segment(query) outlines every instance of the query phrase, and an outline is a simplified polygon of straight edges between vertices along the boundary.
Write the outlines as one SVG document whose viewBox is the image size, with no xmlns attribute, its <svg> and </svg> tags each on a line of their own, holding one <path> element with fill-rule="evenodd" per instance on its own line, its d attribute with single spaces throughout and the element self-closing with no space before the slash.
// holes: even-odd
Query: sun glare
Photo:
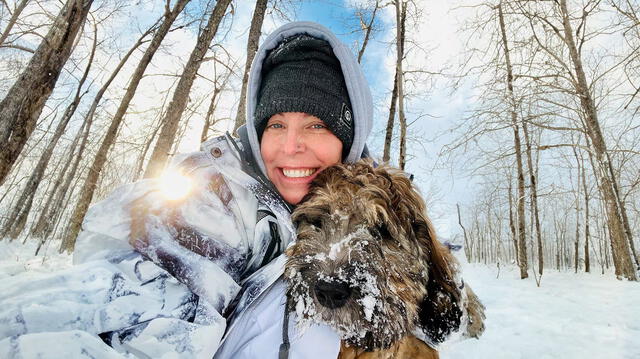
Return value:
<svg viewBox="0 0 640 359">
<path fill-rule="evenodd" d="M 163 196 L 170 200 L 178 200 L 183 198 L 187 196 L 191 189 L 192 185 L 192 180 L 188 177 L 185 176 L 178 173 L 165 173 L 159 178 L 160 184 L 160 189 Z"/>
</svg>

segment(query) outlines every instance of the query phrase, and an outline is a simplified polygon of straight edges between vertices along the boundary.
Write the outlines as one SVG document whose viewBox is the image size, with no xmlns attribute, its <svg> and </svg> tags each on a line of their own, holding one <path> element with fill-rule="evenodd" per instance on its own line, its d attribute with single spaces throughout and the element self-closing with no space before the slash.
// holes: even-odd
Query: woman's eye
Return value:
<svg viewBox="0 0 640 359">
<path fill-rule="evenodd" d="M 269 124 L 268 123 L 267 128 L 272 129 L 279 129 L 283 128 L 282 124 L 276 123 L 272 123 L 274 124 Z"/>
<path fill-rule="evenodd" d="M 311 127 L 314 129 L 325 129 L 327 128 L 324 124 L 316 123 L 318 124 L 313 124 Z"/>
</svg>

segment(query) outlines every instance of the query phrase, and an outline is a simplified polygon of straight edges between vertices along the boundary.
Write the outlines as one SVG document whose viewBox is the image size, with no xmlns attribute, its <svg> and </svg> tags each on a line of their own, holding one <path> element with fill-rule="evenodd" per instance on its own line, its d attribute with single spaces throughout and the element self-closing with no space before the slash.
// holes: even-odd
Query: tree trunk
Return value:
<svg viewBox="0 0 640 359">
<path fill-rule="evenodd" d="M 213 115 L 217 106 L 218 96 L 222 89 L 216 86 L 214 89 L 210 103 L 205 118 L 205 122 L 201 134 L 201 143 L 207 141 L 209 129 L 217 122 L 213 119 Z"/>
<path fill-rule="evenodd" d="M 456 204 L 458 217 L 458 222 L 463 231 L 465 247 L 465 254 L 468 262 L 471 262 L 472 253 L 472 249 L 469 242 L 466 229 L 463 225 L 461 219 L 460 208 L 459 204 Z"/>
<path fill-rule="evenodd" d="M 152 131 L 150 128 L 150 133 L 145 139 L 145 143 L 142 151 L 139 156 L 137 161 L 133 179 L 135 181 L 143 177 L 144 173 L 143 172 L 143 168 L 145 163 L 145 159 L 150 148 L 153 143 L 156 136 L 160 130 L 161 126 L 161 123 L 154 123 L 149 126 L 152 127 Z"/>
<path fill-rule="evenodd" d="M 603 220 L 602 229 L 602 234 L 603 242 L 604 242 L 602 246 L 603 255 L 605 259 L 605 267 L 607 270 L 609 269 L 611 264 L 610 261 L 609 253 L 607 243 L 607 229 L 606 224 Z M 604 274 L 604 270 L 603 269 L 602 274 Z"/>
<path fill-rule="evenodd" d="M 105 92 L 133 53 L 141 45 L 146 42 L 145 38 L 156 29 L 161 20 L 159 20 L 143 34 L 129 51 L 125 55 L 112 73 L 109 78 L 98 91 L 84 120 L 83 125 L 74 139 L 68 158 L 73 158 L 73 161 L 66 163 L 63 170 L 56 180 L 50 198 L 47 202 L 39 217 L 35 222 L 30 231 L 34 237 L 43 238 L 38 248 L 38 251 L 47 237 L 51 234 L 57 218 L 59 218 L 63 208 L 64 199 L 74 178 L 78 168 L 88 141 L 89 132 L 98 106 Z M 74 149 L 78 142 L 80 142 L 80 146 L 75 158 L 73 155 Z M 70 163 L 74 163 L 66 177 L 64 175 Z"/>
<path fill-rule="evenodd" d="M 358 52 L 357 60 L 360 64 L 369 40 L 371 33 L 373 29 L 373 23 L 374 23 L 377 11 L 379 8 L 379 0 L 377 0 L 370 20 L 366 25 L 361 18 L 361 27 L 365 30 L 365 34 L 362 46 Z"/>
<path fill-rule="evenodd" d="M 9 35 L 18 18 L 26 6 L 29 1 L 30 0 L 22 0 L 16 7 L 13 12 L 10 19 L 8 20 L 7 25 L 4 30 L 2 34 L 0 34 L 0 44 L 1 46 Z"/>
<path fill-rule="evenodd" d="M 215 34 L 231 0 L 218 0 L 211 14 L 208 22 L 205 28 L 201 30 L 195 47 L 191 54 L 178 83 L 172 100 L 169 105 L 165 116 L 162 122 L 162 128 L 158 139 L 156 143 L 143 178 L 150 178 L 159 176 L 163 170 L 176 136 L 176 132 L 181 118 L 189 98 L 189 94 L 198 70 Z"/>
<path fill-rule="evenodd" d="M 502 7 L 502 1 L 498 6 L 500 28 L 503 48 L 505 55 L 505 62 L 507 70 L 507 78 L 508 100 L 511 105 L 510 113 L 514 135 L 514 145 L 515 149 L 518 180 L 517 214 L 518 234 L 518 254 L 521 279 L 528 278 L 528 265 L 526 247 L 525 218 L 525 205 L 524 201 L 525 197 L 525 188 L 519 128 L 517 119 L 516 106 L 517 106 L 513 88 L 513 75 L 507 39 L 503 12 Z"/>
<path fill-rule="evenodd" d="M 584 228 L 585 234 L 584 257 L 585 263 L 585 272 L 590 272 L 590 262 L 589 249 L 590 235 L 589 230 L 590 232 L 589 225 L 589 195 L 586 183 L 586 178 L 584 168 L 582 165 L 583 169 L 581 172 L 583 188 L 584 196 L 584 204 L 585 216 L 584 214 L 585 230 Z"/>
<path fill-rule="evenodd" d="M 574 39 L 574 32 L 570 22 L 566 0 L 560 0 L 559 3 L 562 16 L 565 43 L 568 48 L 576 76 L 576 93 L 579 99 L 585 117 L 586 131 L 591 140 L 597 167 L 595 168 L 596 174 L 600 179 L 600 189 L 605 200 L 608 226 L 611 234 L 611 244 L 616 276 L 620 278 L 624 277 L 637 282 L 638 278 L 632 260 L 627 235 L 624 229 L 621 207 L 622 203 L 617 197 L 617 180 L 611 167 L 612 165 L 608 155 L 605 141 L 599 124 L 596 106 L 588 85 L 581 58 Z"/>
<path fill-rule="evenodd" d="M 397 53 L 396 76 L 396 80 L 398 87 L 398 118 L 400 130 L 400 150 L 398 164 L 400 169 L 404 170 L 406 162 L 406 141 L 407 127 L 404 109 L 404 77 L 402 64 L 404 55 L 405 26 L 407 2 L 405 1 L 396 0 L 397 39 Z"/>
<path fill-rule="evenodd" d="M 98 91 L 86 116 L 82 126 L 75 138 L 68 158 L 73 158 L 71 169 L 65 178 L 64 173 L 69 165 L 69 163 L 66 164 L 64 170 L 56 181 L 51 197 L 54 199 L 47 202 L 39 217 L 35 222 L 30 231 L 33 236 L 44 239 L 50 235 L 56 218 L 59 218 L 60 214 L 63 210 L 63 204 L 65 196 L 77 171 L 78 167 L 87 144 L 90 131 L 97 108 L 104 94 L 130 57 L 143 43 L 148 42 L 144 39 L 157 28 L 159 20 L 143 34 L 129 51 L 125 55 L 112 73 L 109 78 Z M 74 148 L 79 141 L 80 146 L 75 157 L 73 155 Z M 58 186 L 62 183 L 64 177 L 64 182 L 61 187 Z"/>
<path fill-rule="evenodd" d="M 383 162 L 389 163 L 390 159 L 390 153 L 391 145 L 393 134 L 394 121 L 396 112 L 396 107 L 398 95 L 398 70 L 396 67 L 396 73 L 394 79 L 394 86 L 392 91 L 390 107 L 388 119 L 385 134 L 385 138 L 383 154 Z"/>
<path fill-rule="evenodd" d="M 515 224 L 513 212 L 513 190 L 511 178 L 511 175 L 509 175 L 508 201 L 509 203 L 509 225 L 511 236 L 514 246 L 514 255 L 516 263 L 519 267 L 519 255 L 517 234 Z"/>
<path fill-rule="evenodd" d="M 574 244 L 574 273 L 577 273 L 579 264 L 579 254 L 580 222 L 580 190 L 581 192 L 580 184 L 581 180 L 585 176 L 581 176 L 584 171 L 581 165 L 581 160 L 579 156 L 575 147 L 572 148 L 576 160 L 577 168 L 577 180 L 578 182 L 576 188 L 576 228 Z"/>
<path fill-rule="evenodd" d="M 72 102 L 68 105 L 55 130 L 53 135 L 32 172 L 27 183 L 14 207 L 7 224 L 0 236 L 4 236 L 8 235 L 11 239 L 15 239 L 24 229 L 34 198 L 58 141 L 65 131 L 70 120 L 73 116 L 84 94 L 80 94 L 90 71 L 97 45 L 97 27 L 94 23 L 94 40 L 90 55 L 84 72 L 79 82 Z"/>
<path fill-rule="evenodd" d="M 238 128 L 246 122 L 246 96 L 248 84 L 248 79 L 251 65 L 258 48 L 261 34 L 261 30 L 268 3 L 268 0 L 257 0 L 255 6 L 247 41 L 247 57 L 244 71 L 240 97 L 233 132 L 235 134 Z"/>
<path fill-rule="evenodd" d="M 86 128 L 87 124 L 88 123 L 84 122 L 74 139 L 65 152 L 61 160 L 65 163 L 62 168 L 58 173 L 50 191 L 45 204 L 42 209 L 39 210 L 39 215 L 30 229 L 30 233 L 34 238 L 43 238 L 49 235 L 48 229 L 53 222 L 53 218 L 55 214 L 51 209 L 60 193 L 62 191 L 60 186 L 68 173 L 67 172 L 73 161 L 67 160 L 74 158 L 74 153 Z"/>
<path fill-rule="evenodd" d="M 542 244 L 541 228 L 539 216 L 537 189 L 537 164 L 535 168 L 532 159 L 532 148 L 528 128 L 526 121 L 522 121 L 522 126 L 525 139 L 526 152 L 527 156 L 527 163 L 530 176 L 530 184 L 531 210 L 536 233 L 536 240 L 538 260 L 538 272 L 541 277 L 543 275 L 544 261 L 543 247 Z"/>
<path fill-rule="evenodd" d="M 635 262 L 637 268 L 640 270 L 640 259 L 634 245 L 633 237 L 628 218 L 625 203 L 624 201 L 620 201 L 620 206 L 623 223 L 627 237 L 632 256 Z M 621 199 L 618 193 L 617 198 Z M 618 187 L 616 183 L 616 188 Z"/>
<path fill-rule="evenodd" d="M 3 145 L 0 149 L 0 185 L 4 183 L 6 177 L 34 129 L 38 118 L 57 81 L 63 67 L 70 55 L 72 46 L 77 35 L 85 21 L 93 0 L 68 0 L 55 20 L 51 28 L 31 59 L 29 63 L 0 104 L 0 141 Z"/>
<path fill-rule="evenodd" d="M 612 178 L 614 178 L 613 186 L 617 201 L 619 205 L 621 217 L 624 229 L 628 242 L 631 252 L 632 258 L 634 261 L 637 269 L 640 270 L 640 259 L 636 251 L 633 239 L 633 233 L 631 230 L 627 214 L 625 203 L 622 196 L 620 195 L 619 188 L 616 177 L 612 164 L 609 161 L 609 167 Z"/>
<path fill-rule="evenodd" d="M 66 251 L 71 253 L 75 245 L 76 238 L 80 230 L 82 221 L 91 202 L 100 173 L 106 161 L 108 152 L 114 141 L 119 128 L 128 107 L 133 97 L 147 67 L 158 48 L 171 27 L 173 22 L 189 1 L 190 0 L 178 0 L 175 4 L 172 10 L 167 10 L 163 21 L 155 33 L 149 46 L 142 57 L 132 77 L 125 94 L 115 114 L 93 162 L 89 169 L 87 176 L 85 180 L 77 203 L 71 216 L 62 242 L 60 248 L 60 252 Z"/>
<path fill-rule="evenodd" d="M 559 270 L 560 270 L 560 237 L 559 233 L 557 229 L 556 220 L 554 220 L 555 233 L 556 247 L 555 260 L 556 258 L 556 269 Z"/>
</svg>

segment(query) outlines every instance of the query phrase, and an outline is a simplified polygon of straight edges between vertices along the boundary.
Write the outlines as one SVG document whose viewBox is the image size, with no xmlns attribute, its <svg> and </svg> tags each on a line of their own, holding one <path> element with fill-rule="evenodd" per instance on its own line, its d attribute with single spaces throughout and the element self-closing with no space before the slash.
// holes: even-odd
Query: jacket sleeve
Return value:
<svg viewBox="0 0 640 359">
<path fill-rule="evenodd" d="M 239 284 L 249 256 L 247 233 L 251 228 L 240 215 L 251 206 L 237 203 L 225 181 L 200 152 L 183 158 L 170 171 L 188 179 L 190 189 L 185 197 L 170 200 L 165 192 L 172 189 L 160 180 L 145 180 L 120 187 L 107 198 L 92 207 L 83 222 L 83 230 L 78 238 L 74 255 L 74 266 L 61 273 L 53 273 L 44 277 L 38 289 L 19 280 L 15 290 L 31 293 L 12 303 L 0 296 L 0 304 L 5 310 L 0 312 L 0 322 L 6 330 L 0 330 L 0 354 L 4 348 L 15 348 L 31 334 L 40 333 L 63 342 L 76 335 L 78 330 L 106 343 L 118 352 L 143 357 L 161 357 L 172 354 L 177 357 L 211 358 L 216 351 L 225 329 L 226 321 L 221 315 L 240 289 Z"/>
</svg>

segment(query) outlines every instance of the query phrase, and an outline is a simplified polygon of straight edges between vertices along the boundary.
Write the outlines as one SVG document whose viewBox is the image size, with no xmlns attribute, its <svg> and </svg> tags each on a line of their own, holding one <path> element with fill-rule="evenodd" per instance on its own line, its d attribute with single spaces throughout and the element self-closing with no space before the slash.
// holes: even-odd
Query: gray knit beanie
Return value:
<svg viewBox="0 0 640 359">
<path fill-rule="evenodd" d="M 256 129 L 260 141 L 269 118 L 277 113 L 288 112 L 304 112 L 320 118 L 332 132 L 343 143 L 343 160 L 348 153 L 353 142 L 354 128 L 351 104 L 340 64 L 328 42 L 308 35 L 303 34 L 290 37 L 284 40 L 268 54 L 263 63 L 261 87 L 258 94 L 258 101 L 255 113 Z"/>
</svg>

